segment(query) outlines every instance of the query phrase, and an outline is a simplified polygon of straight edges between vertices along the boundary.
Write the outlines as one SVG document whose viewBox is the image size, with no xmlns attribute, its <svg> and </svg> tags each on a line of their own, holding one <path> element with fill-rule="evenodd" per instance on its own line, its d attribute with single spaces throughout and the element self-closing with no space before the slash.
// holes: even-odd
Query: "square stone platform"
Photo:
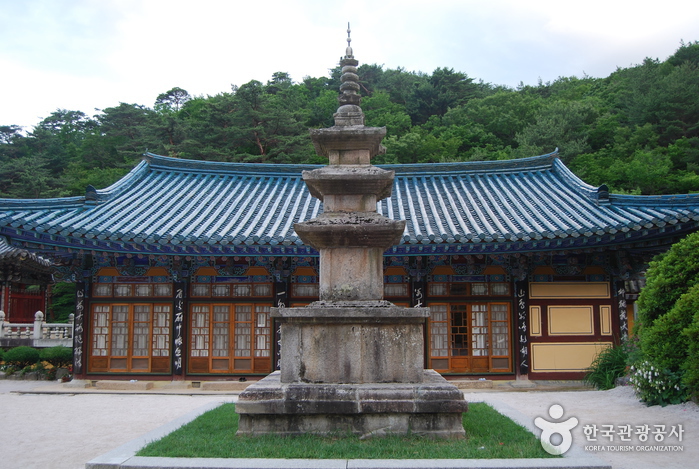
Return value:
<svg viewBox="0 0 699 469">
<path fill-rule="evenodd" d="M 413 434 L 436 438 L 464 438 L 465 434 L 462 424 L 462 413 L 467 411 L 467 404 L 461 391 L 433 370 L 424 370 L 421 383 L 318 384 L 306 383 L 281 383 L 279 370 L 252 385 L 240 394 L 236 409 L 240 416 L 238 434 L 247 435 L 275 434 L 279 435 L 324 434 L 349 433 L 365 437 Z"/>
</svg>

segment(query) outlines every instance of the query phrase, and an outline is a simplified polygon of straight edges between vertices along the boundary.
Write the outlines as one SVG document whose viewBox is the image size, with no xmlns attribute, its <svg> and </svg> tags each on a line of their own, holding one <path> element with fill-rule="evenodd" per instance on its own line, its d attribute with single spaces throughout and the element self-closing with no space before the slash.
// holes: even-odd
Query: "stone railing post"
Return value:
<svg viewBox="0 0 699 469">
<path fill-rule="evenodd" d="M 68 320 L 69 327 L 67 330 L 67 337 L 64 338 L 73 338 L 74 330 L 75 314 L 71 313 Z"/>
<path fill-rule="evenodd" d="M 4 336 L 4 324 L 6 317 L 6 315 L 4 311 L 0 310 L 0 338 L 3 338 Z"/>
<path fill-rule="evenodd" d="M 33 333 L 33 339 L 41 339 L 43 336 L 42 331 L 43 333 L 43 328 L 44 316 L 43 312 L 37 311 L 35 314 L 34 328 Z"/>
</svg>

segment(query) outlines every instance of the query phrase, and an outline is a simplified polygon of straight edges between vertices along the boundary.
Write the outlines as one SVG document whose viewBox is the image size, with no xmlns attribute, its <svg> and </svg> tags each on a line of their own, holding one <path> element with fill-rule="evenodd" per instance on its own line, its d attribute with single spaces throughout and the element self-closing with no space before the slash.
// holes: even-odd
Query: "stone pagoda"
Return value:
<svg viewBox="0 0 699 469">
<path fill-rule="evenodd" d="M 258 435 L 271 433 L 280 435 L 350 433 L 365 437 L 389 434 L 417 434 L 442 438 L 460 438 L 465 435 L 461 419 L 468 406 L 462 393 L 433 370 L 424 369 L 424 330 L 430 308 L 401 308 L 383 299 L 383 252 L 400 241 L 407 222 L 391 220 L 377 213 L 377 202 L 391 195 L 394 173 L 372 166 L 370 160 L 385 149 L 380 144 L 386 132 L 385 128 L 366 127 L 360 103 L 357 62 L 353 55 L 348 31 L 346 55 L 341 59 L 342 77 L 341 93 L 333 127 L 310 131 L 317 154 L 328 158 L 330 165 L 302 174 L 311 194 L 323 202 L 324 212 L 315 219 L 294 225 L 295 231 L 303 242 L 315 248 L 320 254 L 320 299 L 304 308 L 273 308 L 272 314 L 281 324 L 281 368 L 248 388 L 240 396 L 236 409 L 240 415 L 239 434 Z"/>
</svg>

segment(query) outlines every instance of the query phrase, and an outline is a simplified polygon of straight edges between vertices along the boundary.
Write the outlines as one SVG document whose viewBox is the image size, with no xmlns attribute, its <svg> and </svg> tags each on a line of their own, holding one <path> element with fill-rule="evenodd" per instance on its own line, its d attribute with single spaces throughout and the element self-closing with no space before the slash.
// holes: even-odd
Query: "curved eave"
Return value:
<svg viewBox="0 0 699 469">
<path fill-rule="evenodd" d="M 43 273 L 49 273 L 51 269 L 52 263 L 50 260 L 23 249 L 12 246 L 6 241 L 4 237 L 0 237 L 0 265 L 12 265 L 17 267 L 21 270 Z"/>
<path fill-rule="evenodd" d="M 531 239 L 526 241 L 491 241 L 475 239 L 462 242 L 443 242 L 439 238 L 428 242 L 410 243 L 404 241 L 386 251 L 386 255 L 495 254 L 513 254 L 546 251 L 578 251 L 597 252 L 605 250 L 633 249 L 637 250 L 650 249 L 665 249 L 689 233 L 696 231 L 699 227 L 699 222 L 691 222 L 624 233 L 609 234 L 562 238 Z M 33 251 L 61 253 L 98 252 L 125 253 L 144 255 L 245 256 L 263 255 L 272 256 L 318 256 L 317 252 L 294 237 L 277 244 L 256 242 L 199 244 L 186 242 L 177 244 L 171 243 L 128 242 L 55 236 L 39 236 L 33 231 L 13 230 L 11 235 L 14 241 Z M 0 229 L 6 235 L 6 230 Z"/>
</svg>

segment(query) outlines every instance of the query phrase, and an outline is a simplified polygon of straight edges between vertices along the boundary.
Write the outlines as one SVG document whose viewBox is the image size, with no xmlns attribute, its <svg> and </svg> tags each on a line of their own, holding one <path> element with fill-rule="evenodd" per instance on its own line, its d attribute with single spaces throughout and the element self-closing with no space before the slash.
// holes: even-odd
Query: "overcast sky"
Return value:
<svg viewBox="0 0 699 469">
<path fill-rule="evenodd" d="M 617 68 L 638 64 L 646 57 L 665 59 L 684 42 L 699 40 L 699 0 L 640 0 L 518 0 L 297 0 L 0 0 L 0 125 L 21 125 L 28 130 L 58 108 L 96 114 L 95 109 L 115 106 L 122 102 L 152 106 L 158 95 L 178 85 L 193 95 L 214 95 L 254 79 L 265 83 L 275 71 L 288 72 L 295 82 L 306 76 L 326 76 L 344 54 L 347 22 L 351 22 L 353 53 L 360 62 L 429 73 L 438 67 L 452 68 L 489 83 L 511 86 L 550 81 L 560 76 L 607 76 Z"/>
</svg>

